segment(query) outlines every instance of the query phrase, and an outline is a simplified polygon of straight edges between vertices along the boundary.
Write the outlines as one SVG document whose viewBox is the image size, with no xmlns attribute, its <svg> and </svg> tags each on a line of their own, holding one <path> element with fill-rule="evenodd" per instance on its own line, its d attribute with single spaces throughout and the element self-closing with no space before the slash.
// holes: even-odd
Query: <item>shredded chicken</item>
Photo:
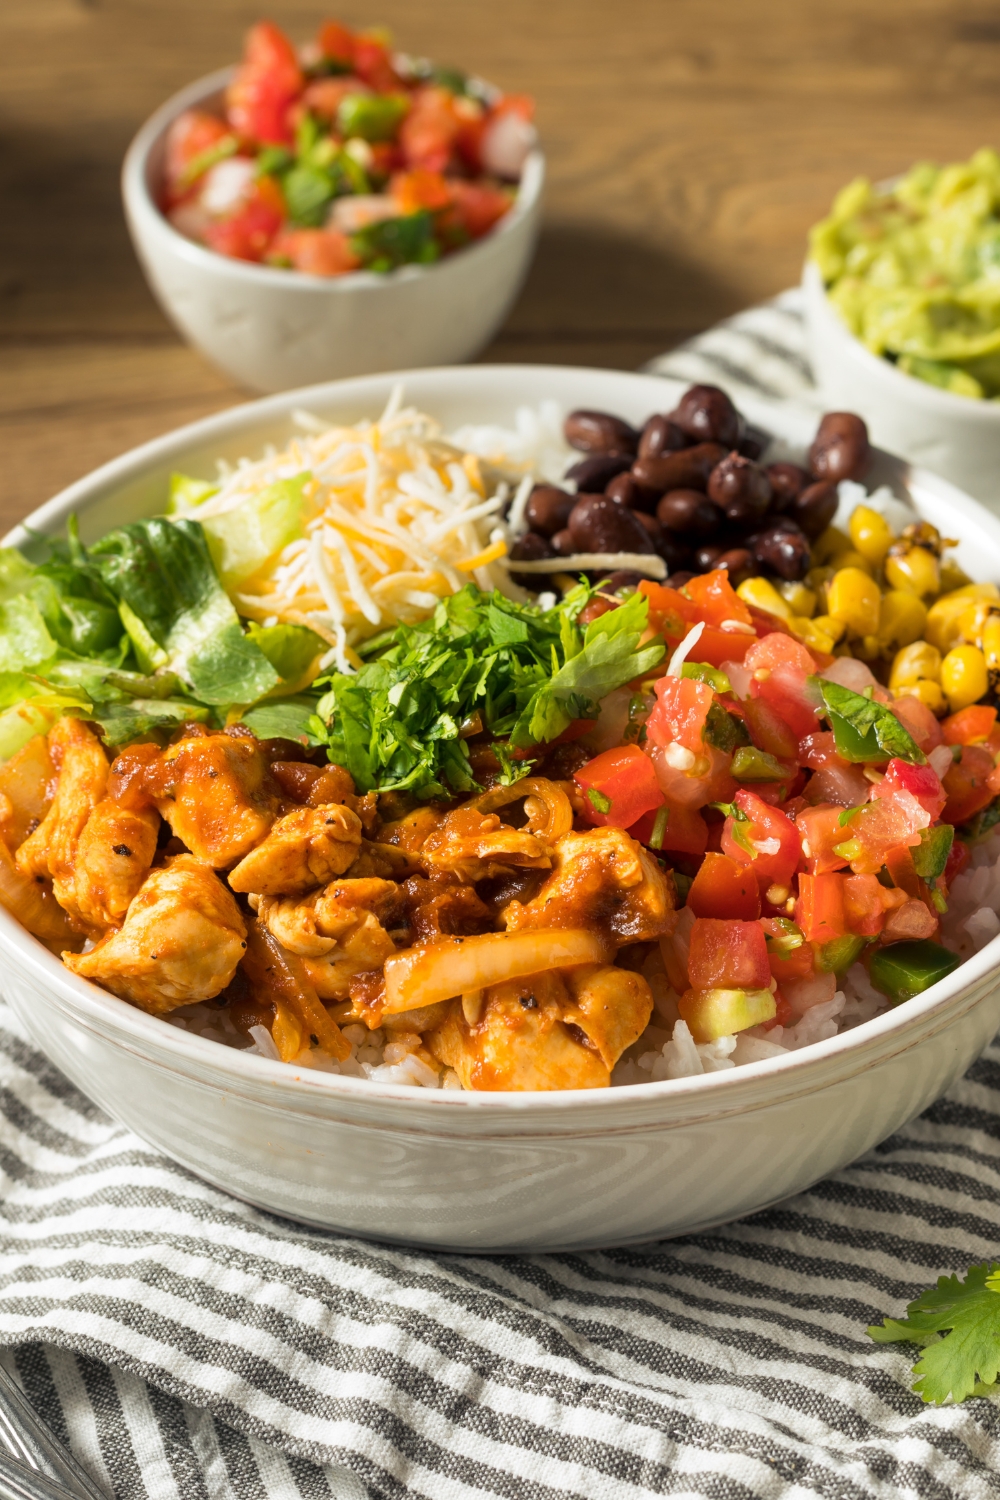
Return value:
<svg viewBox="0 0 1000 1500">
<path fill-rule="evenodd" d="M 51 880 L 55 898 L 72 919 L 82 918 L 76 899 L 76 866 L 79 841 L 90 816 L 105 794 L 108 778 L 108 757 L 93 731 L 83 720 L 64 716 L 49 733 L 49 754 L 59 773 L 55 793 L 42 822 L 21 844 L 15 857 L 17 868 L 25 877 Z"/>
<path fill-rule="evenodd" d="M 266 836 L 277 814 L 279 801 L 261 745 L 251 737 L 207 733 L 180 740 L 148 762 L 143 769 L 142 786 L 174 833 L 194 856 L 217 869 L 225 869 L 242 859 Z M 111 793 L 120 801 L 115 784 L 120 763 L 127 763 L 128 751 L 116 761 Z"/>
<path fill-rule="evenodd" d="M 566 834 L 555 843 L 554 868 L 533 900 L 525 904 L 513 900 L 503 911 L 504 921 L 509 932 L 531 927 L 595 927 L 614 935 L 619 943 L 652 940 L 669 931 L 673 906 L 670 886 L 655 859 L 623 830 L 611 826 Z"/>
<path fill-rule="evenodd" d="M 455 1070 L 466 1089 L 528 1091 L 608 1087 L 611 1069 L 580 1028 L 563 1021 L 571 1002 L 563 974 L 553 971 L 495 985 L 485 991 L 476 1021 L 470 1025 L 460 1000 L 453 1001 L 443 1024 L 426 1038 L 428 1049 L 440 1061 Z"/>
<path fill-rule="evenodd" d="M 362 824 L 356 813 L 342 805 L 328 805 L 316 808 L 298 808 L 277 821 L 260 844 L 245 856 L 229 875 L 230 887 L 239 892 L 272 896 L 301 894 L 346 872 L 355 860 L 361 848 Z"/>
<path fill-rule="evenodd" d="M 247 929 L 236 902 L 211 868 L 191 854 L 182 854 L 169 859 L 165 866 L 153 870 L 132 902 L 121 929 L 106 936 L 84 955 L 63 954 L 67 967 L 153 1014 L 163 1014 L 179 1006 L 215 997 L 231 982 L 246 946 Z"/>
</svg>

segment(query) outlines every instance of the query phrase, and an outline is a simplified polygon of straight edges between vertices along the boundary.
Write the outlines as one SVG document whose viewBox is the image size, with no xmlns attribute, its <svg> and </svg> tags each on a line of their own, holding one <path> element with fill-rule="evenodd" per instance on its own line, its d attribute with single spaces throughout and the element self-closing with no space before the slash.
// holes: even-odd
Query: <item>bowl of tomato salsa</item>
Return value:
<svg viewBox="0 0 1000 1500">
<path fill-rule="evenodd" d="M 477 354 L 501 324 L 526 275 L 537 235 L 545 168 L 532 123 L 533 103 L 457 71 L 391 52 L 384 33 L 354 32 L 330 21 L 301 49 L 270 22 L 250 28 L 242 63 L 200 79 L 169 99 L 139 130 L 124 159 L 121 189 L 133 244 L 157 300 L 185 338 L 241 384 L 264 391 L 398 368 L 461 362 Z"/>
</svg>

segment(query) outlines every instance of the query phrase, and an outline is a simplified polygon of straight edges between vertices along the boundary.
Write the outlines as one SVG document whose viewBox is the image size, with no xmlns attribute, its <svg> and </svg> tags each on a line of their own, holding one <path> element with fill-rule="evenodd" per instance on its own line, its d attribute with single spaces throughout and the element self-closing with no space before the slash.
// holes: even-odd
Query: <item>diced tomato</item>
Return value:
<svg viewBox="0 0 1000 1500">
<path fill-rule="evenodd" d="M 389 190 L 403 214 L 413 213 L 421 209 L 437 210 L 449 206 L 453 200 L 452 187 L 439 172 L 419 168 L 407 172 L 395 173 L 391 180 Z"/>
<path fill-rule="evenodd" d="M 322 77 L 309 83 L 302 97 L 301 103 L 305 110 L 329 122 L 335 119 L 342 102 L 349 94 L 366 91 L 366 86 L 353 76 Z"/>
<path fill-rule="evenodd" d="M 289 108 L 302 89 L 304 81 L 294 48 L 283 32 L 271 22 L 261 22 L 251 28 L 246 39 L 244 61 L 227 90 L 226 101 L 228 117 L 233 128 L 254 142 L 266 144 L 291 144 L 292 134 L 288 119 Z"/>
<path fill-rule="evenodd" d="M 994 792 L 989 783 L 994 767 L 994 757 L 981 745 L 967 745 L 962 748 L 961 759 L 950 767 L 943 778 L 943 785 L 948 799 L 942 816 L 944 821 L 955 824 L 964 822 L 986 807 L 993 800 Z"/>
<path fill-rule="evenodd" d="M 947 799 L 939 777 L 930 765 L 915 765 L 894 757 L 888 764 L 883 780 L 873 785 L 872 798 L 895 797 L 899 791 L 909 792 L 929 814 L 932 820 L 938 819 Z"/>
<path fill-rule="evenodd" d="M 736 807 L 745 815 L 745 821 L 727 815 L 722 838 L 722 852 L 739 864 L 751 866 L 762 894 L 774 887 L 789 887 L 800 856 L 800 838 L 795 824 L 777 807 L 767 804 L 757 793 L 742 787 L 733 798 Z"/>
<path fill-rule="evenodd" d="M 895 887 L 914 899 L 922 899 L 922 884 L 915 867 L 909 846 L 902 846 L 891 850 L 886 854 L 885 865 Z"/>
<path fill-rule="evenodd" d="M 304 273 L 321 276 L 338 276 L 357 269 L 362 264 L 353 251 L 348 236 L 334 230 L 306 229 L 285 230 L 277 235 L 271 246 L 270 256 L 289 260 L 294 268 Z"/>
<path fill-rule="evenodd" d="M 206 227 L 206 241 L 211 248 L 221 254 L 248 261 L 261 261 L 284 221 L 284 202 L 279 188 L 271 179 L 263 178 L 256 183 L 253 196 L 238 212 L 227 219 L 213 222 Z"/>
<path fill-rule="evenodd" d="M 705 748 L 703 735 L 706 720 L 714 699 L 714 693 L 709 685 L 696 680 L 678 677 L 664 677 L 657 680 L 654 689 L 657 700 L 647 722 L 647 737 L 652 743 L 664 746 L 674 743 L 697 755 L 704 753 Z"/>
<path fill-rule="evenodd" d="M 760 898 L 758 884 L 752 872 L 724 854 L 709 852 L 705 856 L 688 893 L 687 904 L 697 917 L 752 921 L 760 916 Z"/>
<path fill-rule="evenodd" d="M 708 847 L 708 826 L 700 813 L 687 807 L 667 803 L 665 808 L 666 822 L 660 847 L 663 851 L 701 856 Z M 649 848 L 658 819 L 658 811 L 649 811 L 627 830 L 630 835 Z"/>
<path fill-rule="evenodd" d="M 189 186 L 186 180 L 188 169 L 194 161 L 233 133 L 224 120 L 203 111 L 192 110 L 184 112 L 176 118 L 168 130 L 165 146 L 165 175 L 168 188 L 172 194 Z"/>
<path fill-rule="evenodd" d="M 536 112 L 535 100 L 532 96 L 524 94 L 504 94 L 491 109 L 491 116 L 496 116 L 504 114 L 515 114 L 527 121 L 533 120 Z"/>
<path fill-rule="evenodd" d="M 968 845 L 957 837 L 953 842 L 943 874 L 945 885 L 949 887 L 955 878 L 964 871 L 971 861 L 971 855 Z"/>
<path fill-rule="evenodd" d="M 814 951 L 810 943 L 804 942 L 785 956 L 775 951 L 769 952 L 769 960 L 772 976 L 780 983 L 809 977 L 814 972 Z"/>
<path fill-rule="evenodd" d="M 980 744 L 988 740 L 996 725 L 997 717 L 997 708 L 981 704 L 974 704 L 966 707 L 944 719 L 940 724 L 945 743 L 951 745 L 969 745 Z"/>
<path fill-rule="evenodd" d="M 630 827 L 644 814 L 661 807 L 666 800 L 657 782 L 655 771 L 649 758 L 637 745 L 610 749 L 589 762 L 574 773 L 574 779 L 583 792 L 583 815 L 587 821 L 598 826 Z"/>
<path fill-rule="evenodd" d="M 821 803 L 800 811 L 795 820 L 801 843 L 801 851 L 808 873 L 815 875 L 824 874 L 845 868 L 849 860 L 835 852 L 835 847 L 845 842 L 849 835 L 841 824 L 840 820 L 843 808 L 838 805 Z"/>
<path fill-rule="evenodd" d="M 420 88 L 413 94 L 411 108 L 400 128 L 399 141 L 407 166 L 440 173 L 448 167 L 459 131 L 459 120 L 455 110 L 453 96 L 444 88 Z"/>
<path fill-rule="evenodd" d="M 798 738 L 786 721 L 763 697 L 750 697 L 740 707 L 752 741 L 758 748 L 781 759 L 794 761 L 797 755 Z"/>
<path fill-rule="evenodd" d="M 921 750 L 927 754 L 943 742 L 942 731 L 938 721 L 928 706 L 912 695 L 904 695 L 893 700 L 889 705 L 890 709 L 908 731 Z"/>
<path fill-rule="evenodd" d="M 694 757 L 694 764 L 687 769 L 677 764 L 675 751 L 647 740 L 647 752 L 654 765 L 658 782 L 668 802 L 691 809 L 700 808 L 711 802 L 728 802 L 735 794 L 737 786 L 730 773 L 731 756 L 712 746 L 706 746 L 703 754 Z"/>
<path fill-rule="evenodd" d="M 844 911 L 847 930 L 855 935 L 869 937 L 877 935 L 884 925 L 886 905 L 882 897 L 890 893 L 880 883 L 874 874 L 851 875 L 844 877 L 843 890 Z"/>
<path fill-rule="evenodd" d="M 454 205 L 448 217 L 449 223 L 454 222 L 472 239 L 483 237 L 509 211 L 513 200 L 511 195 L 502 189 L 486 184 L 475 183 L 458 179 L 451 185 Z"/>
<path fill-rule="evenodd" d="M 780 987 L 775 993 L 776 1012 L 771 1021 L 764 1023 L 764 1028 L 767 1032 L 777 1026 L 792 1026 L 799 1018 L 798 1014 L 782 993 Z"/>
<path fill-rule="evenodd" d="M 841 807 L 853 807 L 866 800 L 870 792 L 870 784 L 865 777 L 861 766 L 849 763 L 836 754 L 835 738 L 832 732 L 826 731 L 811 734 L 802 739 L 798 747 L 798 760 L 813 772 L 805 787 L 805 796 L 812 804 L 835 803 Z"/>
<path fill-rule="evenodd" d="M 337 21 L 328 21 L 321 25 L 317 39 L 319 48 L 324 57 L 329 58 L 342 64 L 350 65 L 353 61 L 355 46 L 355 38 L 350 30 Z"/>
<path fill-rule="evenodd" d="M 818 726 L 816 710 L 821 704 L 819 694 L 807 681 L 816 672 L 816 662 L 804 646 L 792 637 L 780 634 L 771 634 L 754 642 L 746 653 L 744 664 L 753 674 L 752 695 L 761 698 L 784 720 L 798 740 L 816 730 Z"/>
<path fill-rule="evenodd" d="M 388 48 L 378 37 L 367 34 L 361 34 L 354 37 L 352 62 L 356 74 L 378 92 L 392 92 L 399 88 L 402 81 L 393 68 Z"/>
<path fill-rule="evenodd" d="M 706 627 L 699 638 L 693 659 L 718 667 L 725 660 L 741 661 L 755 638 L 750 628 L 749 610 L 732 588 L 725 569 L 691 579 L 683 592 L 644 579 L 638 588 L 649 600 L 649 624 L 673 644 L 677 644 L 694 624 L 703 623 Z M 743 628 L 722 629 L 724 621 Z"/>
<path fill-rule="evenodd" d="M 823 944 L 845 935 L 844 876 L 835 872 L 821 875 L 799 874 L 799 895 L 795 909 L 795 920 L 808 941 Z"/>
<path fill-rule="evenodd" d="M 890 851 L 903 846 L 914 847 L 920 843 L 921 830 L 929 826 L 932 818 L 907 790 L 898 790 L 894 796 L 877 799 L 859 807 L 843 830 L 843 845 L 848 846 L 851 869 L 856 874 L 875 874 L 881 869 Z"/>
<path fill-rule="evenodd" d="M 691 933 L 688 966 L 691 987 L 700 990 L 719 988 L 762 989 L 770 985 L 771 975 L 764 933 L 759 922 L 699 918 L 695 922 Z"/>
</svg>

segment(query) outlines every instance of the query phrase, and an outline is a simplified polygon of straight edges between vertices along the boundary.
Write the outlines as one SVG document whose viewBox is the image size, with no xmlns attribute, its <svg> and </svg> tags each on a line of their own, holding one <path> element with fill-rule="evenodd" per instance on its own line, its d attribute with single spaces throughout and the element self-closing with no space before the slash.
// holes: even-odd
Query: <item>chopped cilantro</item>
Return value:
<svg viewBox="0 0 1000 1500">
<path fill-rule="evenodd" d="M 333 761 L 349 769 L 360 791 L 406 790 L 421 798 L 450 796 L 477 788 L 461 727 L 477 714 L 502 764 L 502 781 L 507 785 L 529 772 L 531 762 L 512 755 L 554 740 L 576 719 L 597 717 L 599 700 L 656 667 L 665 652 L 661 640 L 638 646 L 647 622 L 648 600 L 638 593 L 581 629 L 576 621 L 592 590 L 582 584 L 551 610 L 518 604 L 497 593 L 487 595 L 470 585 L 439 604 L 432 619 L 383 634 L 357 675 L 334 675 L 319 685 L 327 688 L 309 728 Z"/>
<path fill-rule="evenodd" d="M 826 679 L 818 679 L 826 714 L 833 729 L 837 753 L 848 761 L 862 763 L 880 763 L 895 757 L 917 764 L 925 764 L 926 758 L 903 725 L 888 707 Z"/>
<path fill-rule="evenodd" d="M 658 850 L 662 849 L 667 832 L 669 816 L 669 807 L 665 804 L 657 811 L 649 841 L 649 847 Z"/>
</svg>

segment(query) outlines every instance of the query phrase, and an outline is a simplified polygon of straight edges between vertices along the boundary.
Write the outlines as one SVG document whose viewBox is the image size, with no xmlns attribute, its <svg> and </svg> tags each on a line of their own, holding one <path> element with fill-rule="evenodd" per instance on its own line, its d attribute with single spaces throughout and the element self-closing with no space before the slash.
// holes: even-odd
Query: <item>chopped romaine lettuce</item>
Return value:
<svg viewBox="0 0 1000 1500">
<path fill-rule="evenodd" d="M 287 544 L 302 535 L 301 518 L 304 488 L 311 476 L 303 473 L 291 479 L 278 481 L 256 495 L 248 498 L 232 511 L 202 518 L 201 522 L 212 558 L 224 588 L 230 591 L 237 588 L 272 561 Z"/>
</svg>

